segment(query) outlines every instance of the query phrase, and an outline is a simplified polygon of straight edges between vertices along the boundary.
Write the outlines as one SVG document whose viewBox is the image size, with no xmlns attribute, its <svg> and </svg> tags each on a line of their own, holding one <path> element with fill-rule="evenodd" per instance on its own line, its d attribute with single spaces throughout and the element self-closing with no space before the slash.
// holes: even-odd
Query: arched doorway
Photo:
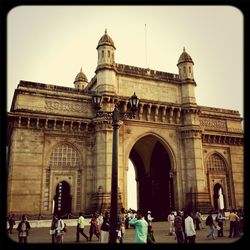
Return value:
<svg viewBox="0 0 250 250">
<path fill-rule="evenodd" d="M 56 193 L 54 197 L 54 214 L 56 214 L 64 217 L 71 213 L 71 203 L 72 199 L 70 193 L 70 185 L 65 181 L 63 181 L 59 183 L 56 188 Z"/>
<path fill-rule="evenodd" d="M 219 153 L 215 152 L 209 156 L 206 163 L 208 178 L 208 182 L 210 186 L 211 193 L 210 194 L 211 199 L 213 208 L 216 210 L 221 209 L 225 209 L 228 207 L 232 206 L 232 202 L 230 193 L 230 185 L 227 167 L 226 162 L 222 156 Z"/>
<path fill-rule="evenodd" d="M 214 208 L 215 210 L 224 209 L 224 199 L 222 186 L 218 183 L 217 182 L 214 186 L 214 192 L 213 196 L 214 200 Z"/>
<path fill-rule="evenodd" d="M 133 164 L 135 168 L 137 185 L 137 199 L 138 207 L 146 212 L 147 210 L 151 210 L 153 217 L 157 220 L 166 220 L 168 214 L 170 210 L 174 209 L 175 205 L 174 201 L 173 178 L 172 180 L 170 158 L 168 153 L 164 147 L 161 141 L 154 136 L 149 135 L 142 138 L 136 142 L 131 151 L 129 157 Z"/>
</svg>

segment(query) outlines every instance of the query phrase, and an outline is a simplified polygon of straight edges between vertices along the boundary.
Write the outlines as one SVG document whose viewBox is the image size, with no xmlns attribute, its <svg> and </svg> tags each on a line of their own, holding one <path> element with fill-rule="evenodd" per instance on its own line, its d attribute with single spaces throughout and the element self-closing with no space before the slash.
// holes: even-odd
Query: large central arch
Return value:
<svg viewBox="0 0 250 250">
<path fill-rule="evenodd" d="M 129 156 L 130 159 L 133 163 L 135 168 L 137 187 L 137 203 L 138 208 L 145 210 L 143 211 L 151 210 L 154 218 L 158 220 L 165 220 L 170 210 L 171 210 L 175 207 L 174 200 L 174 194 L 172 177 L 171 172 L 172 171 L 170 157 L 163 143 L 156 136 L 152 135 L 146 135 L 138 140 L 134 145 L 131 150 Z"/>
</svg>

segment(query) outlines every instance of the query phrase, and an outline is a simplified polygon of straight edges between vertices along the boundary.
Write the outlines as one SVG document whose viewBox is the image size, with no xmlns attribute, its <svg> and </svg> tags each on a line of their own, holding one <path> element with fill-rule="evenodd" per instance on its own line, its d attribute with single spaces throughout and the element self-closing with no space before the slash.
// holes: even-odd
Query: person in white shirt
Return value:
<svg viewBox="0 0 250 250">
<path fill-rule="evenodd" d="M 76 237 L 76 242 L 79 242 L 80 234 L 84 236 L 88 242 L 88 237 L 84 232 L 84 226 L 85 226 L 83 214 L 81 211 L 79 214 L 79 217 L 77 221 Z"/>
<path fill-rule="evenodd" d="M 63 243 L 64 225 L 65 227 L 64 221 L 60 218 L 62 217 L 58 216 L 57 227 L 56 225 L 55 234 L 55 243 Z"/>
<path fill-rule="evenodd" d="M 169 235 L 175 235 L 174 220 L 175 218 L 173 210 L 168 216 L 167 221 L 168 219 L 169 225 Z"/>
<path fill-rule="evenodd" d="M 187 238 L 187 243 L 195 243 L 196 233 L 194 225 L 193 213 L 192 211 L 188 211 L 187 214 L 188 215 L 185 219 L 185 231 Z"/>
</svg>

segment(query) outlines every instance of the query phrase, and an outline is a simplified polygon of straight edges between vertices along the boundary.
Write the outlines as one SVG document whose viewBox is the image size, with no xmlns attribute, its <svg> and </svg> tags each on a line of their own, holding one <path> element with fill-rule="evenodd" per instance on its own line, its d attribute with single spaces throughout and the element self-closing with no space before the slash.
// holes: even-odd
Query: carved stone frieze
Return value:
<svg viewBox="0 0 250 250">
<path fill-rule="evenodd" d="M 45 100 L 45 110 L 56 112 L 60 111 L 60 112 L 64 111 L 65 112 L 71 112 L 85 114 L 89 115 L 89 108 L 87 104 L 67 101 L 55 100 L 47 100 L 49 99 Z"/>
<path fill-rule="evenodd" d="M 227 122 L 223 120 L 211 119 L 205 118 L 201 118 L 200 121 L 200 126 L 206 128 L 214 129 L 225 130 L 227 129 L 226 123 Z"/>
</svg>

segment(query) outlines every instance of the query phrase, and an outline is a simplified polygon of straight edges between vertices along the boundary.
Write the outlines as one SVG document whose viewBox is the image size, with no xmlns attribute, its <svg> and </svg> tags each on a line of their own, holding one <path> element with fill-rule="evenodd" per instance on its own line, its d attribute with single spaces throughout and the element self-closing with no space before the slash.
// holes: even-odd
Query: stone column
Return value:
<svg viewBox="0 0 250 250">
<path fill-rule="evenodd" d="M 112 136 L 113 128 L 112 130 L 111 120 L 107 120 L 104 118 L 96 118 L 94 121 L 96 130 L 95 135 L 95 148 L 94 173 L 95 179 L 92 193 L 93 193 L 91 204 L 91 210 L 94 211 L 94 210 L 99 211 L 100 209 L 99 205 L 102 204 L 102 209 L 109 208 L 110 206 L 111 182 L 112 155 Z"/>
<path fill-rule="evenodd" d="M 186 195 L 185 205 L 194 209 L 210 209 L 211 205 L 209 196 L 208 191 L 205 185 L 205 176 L 203 159 L 202 148 L 202 137 L 201 139 L 202 132 L 200 128 L 196 110 L 189 109 L 184 112 L 184 126 L 180 129 L 183 147 L 184 162 L 185 176 L 184 190 L 186 190 Z"/>
</svg>

